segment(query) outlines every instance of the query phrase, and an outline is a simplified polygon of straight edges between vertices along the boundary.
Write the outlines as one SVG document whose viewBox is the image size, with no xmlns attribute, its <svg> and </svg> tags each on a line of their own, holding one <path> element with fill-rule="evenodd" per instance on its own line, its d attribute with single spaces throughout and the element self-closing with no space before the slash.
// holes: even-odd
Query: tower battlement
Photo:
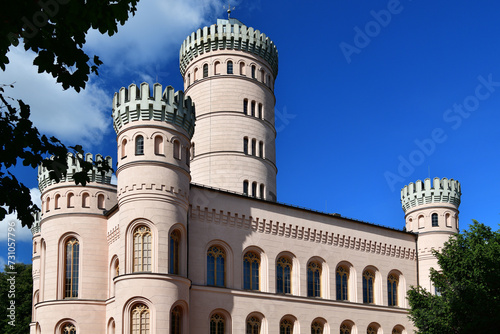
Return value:
<svg viewBox="0 0 500 334">
<path fill-rule="evenodd" d="M 34 221 L 31 228 L 32 235 L 35 235 L 41 231 L 41 224 L 40 226 L 41 218 L 41 212 L 37 212 L 32 215 L 34 219 Z"/>
<path fill-rule="evenodd" d="M 66 172 L 66 175 L 61 178 L 60 182 L 74 182 L 73 176 L 76 172 L 80 172 L 82 170 L 79 163 L 74 154 L 68 152 L 67 158 L 67 162 L 68 168 Z M 52 185 L 57 183 L 50 178 L 49 171 L 48 169 L 40 165 L 38 168 L 38 178 L 39 188 L 42 193 L 46 187 Z M 88 174 L 91 183 L 92 182 L 110 184 L 111 182 L 112 171 L 105 172 L 103 176 L 95 166 Z M 95 161 L 101 161 L 106 160 L 109 167 L 112 165 L 112 158 L 107 155 L 104 159 L 101 154 L 95 154 Z M 90 153 L 85 153 L 85 161 L 94 161 L 94 156 Z"/>
<path fill-rule="evenodd" d="M 119 92 L 114 94 L 113 101 L 113 110 L 112 115 L 114 128 L 117 135 L 123 126 L 131 122 L 142 120 L 152 120 L 170 123 L 181 127 L 188 133 L 191 139 L 194 132 L 195 120 L 195 109 L 190 97 L 185 97 L 183 91 L 175 91 L 172 86 L 167 86 L 162 93 L 162 84 L 156 83 L 153 87 L 153 96 L 150 95 L 149 83 L 142 83 L 139 87 L 134 84 L 129 85 L 128 89 L 123 86 Z"/>
<path fill-rule="evenodd" d="M 454 205 L 458 208 L 460 204 L 461 190 L 460 183 L 456 180 L 444 178 L 441 179 L 437 177 L 432 180 L 428 178 L 423 181 L 419 180 L 414 183 L 413 182 L 406 186 L 401 191 L 401 201 L 404 212 L 406 212 L 410 209 L 421 205 L 433 203 L 449 203 Z"/>
<path fill-rule="evenodd" d="M 271 67 L 275 78 L 278 72 L 278 52 L 276 47 L 269 37 L 259 31 L 251 27 L 247 27 L 237 20 L 232 19 L 230 20 L 218 20 L 218 23 L 199 29 L 186 38 L 182 44 L 180 51 L 180 70 L 183 77 L 190 62 L 199 55 L 214 50 L 239 50 L 249 52 L 261 57 L 267 61 Z"/>
</svg>

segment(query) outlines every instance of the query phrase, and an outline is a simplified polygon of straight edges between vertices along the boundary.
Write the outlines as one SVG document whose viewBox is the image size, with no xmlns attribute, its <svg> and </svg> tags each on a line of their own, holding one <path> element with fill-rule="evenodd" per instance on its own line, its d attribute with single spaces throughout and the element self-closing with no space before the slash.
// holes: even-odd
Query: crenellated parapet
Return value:
<svg viewBox="0 0 500 334">
<path fill-rule="evenodd" d="M 113 110 L 112 115 L 114 128 L 117 135 L 123 126 L 129 123 L 141 120 L 166 122 L 183 128 L 191 138 L 194 132 L 195 120 L 195 109 L 190 97 L 185 97 L 183 91 L 175 91 L 172 86 L 167 86 L 162 93 L 162 85 L 157 83 L 153 85 L 153 94 L 151 97 L 149 84 L 143 83 L 139 87 L 132 83 L 128 88 L 122 87 L 118 93 L 115 93 L 113 100 Z"/>
<path fill-rule="evenodd" d="M 72 152 L 67 154 L 67 164 L 68 168 L 65 176 L 62 176 L 60 182 L 74 182 L 73 175 L 78 172 L 82 171 L 79 161 Z M 50 178 L 49 171 L 48 169 L 42 166 L 38 166 L 38 178 L 39 188 L 42 193 L 48 186 L 58 183 Z M 91 182 L 110 184 L 111 182 L 112 171 L 110 170 L 103 174 L 95 167 L 87 173 Z M 94 155 L 90 153 L 85 153 L 85 161 L 91 162 L 94 161 L 107 161 L 108 166 L 112 166 L 112 158 L 108 156 L 104 158 L 99 154 Z"/>
<path fill-rule="evenodd" d="M 460 183 L 456 180 L 444 178 L 441 179 L 437 177 L 432 180 L 428 178 L 423 181 L 419 180 L 404 187 L 401 191 L 401 201 L 404 212 L 406 212 L 410 209 L 421 205 L 435 203 L 449 203 L 458 207 L 460 204 L 461 190 Z"/>
<path fill-rule="evenodd" d="M 180 52 L 180 70 L 183 77 L 189 64 L 193 59 L 207 52 L 218 50 L 239 50 L 252 53 L 266 60 L 271 67 L 275 78 L 278 72 L 278 52 L 276 47 L 269 37 L 254 28 L 246 26 L 236 19 L 224 20 L 220 20 L 215 24 L 199 29 L 186 38 L 181 47 Z"/>
</svg>

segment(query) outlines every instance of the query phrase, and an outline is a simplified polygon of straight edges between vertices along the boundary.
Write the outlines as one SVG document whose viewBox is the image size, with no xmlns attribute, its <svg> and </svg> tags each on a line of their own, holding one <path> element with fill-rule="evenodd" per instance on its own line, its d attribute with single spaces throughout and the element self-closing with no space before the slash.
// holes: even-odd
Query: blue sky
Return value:
<svg viewBox="0 0 500 334">
<path fill-rule="evenodd" d="M 462 183 L 461 227 L 466 228 L 473 218 L 498 230 L 499 217 L 500 161 L 499 153 L 500 125 L 500 3 L 493 1 L 368 0 L 332 1 L 240 1 L 231 3 L 236 7 L 231 16 L 263 32 L 273 40 L 279 51 L 279 72 L 275 86 L 277 135 L 278 200 L 285 203 L 333 213 L 395 228 L 404 227 L 404 215 L 400 203 L 400 189 L 408 183 L 431 176 L 457 179 Z M 50 77 L 38 74 L 31 64 L 33 55 L 17 49 L 12 50 L 7 71 L 1 74 L 3 83 L 17 82 L 12 96 L 20 97 L 32 105 L 33 119 L 42 132 L 59 137 L 68 144 L 84 143 L 87 151 L 109 155 L 116 161 L 116 144 L 111 122 L 111 99 L 114 92 L 130 83 L 157 82 L 183 89 L 177 60 L 180 44 L 191 31 L 225 17 L 224 1 L 209 0 L 164 1 L 142 0 L 136 15 L 112 38 L 93 32 L 88 35 L 86 50 L 91 54 L 98 54 L 104 62 L 99 77 L 93 77 L 84 92 L 63 91 Z M 18 255 L 21 262 L 30 262 L 30 234 L 19 229 Z M 37 187 L 35 170 L 17 169 L 18 176 L 31 188 Z M 5 232 L 0 232 L 0 266 L 6 257 Z"/>
</svg>

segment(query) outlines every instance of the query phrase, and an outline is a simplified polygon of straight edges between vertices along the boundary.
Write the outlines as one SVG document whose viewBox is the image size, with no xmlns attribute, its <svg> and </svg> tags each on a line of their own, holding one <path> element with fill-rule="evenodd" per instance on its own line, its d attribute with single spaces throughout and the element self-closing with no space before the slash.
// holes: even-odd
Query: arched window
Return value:
<svg viewBox="0 0 500 334">
<path fill-rule="evenodd" d="M 251 116 L 255 116 L 255 111 L 256 103 L 257 102 L 253 101 L 251 103 Z"/>
<path fill-rule="evenodd" d="M 226 256 L 225 252 L 223 248 L 218 246 L 211 246 L 207 252 L 207 285 L 210 285 L 224 287 L 225 285 L 225 260 Z"/>
<path fill-rule="evenodd" d="M 179 265 L 179 260 L 180 238 L 180 233 L 178 230 L 174 230 L 170 235 L 170 273 L 178 275 L 180 274 Z"/>
<path fill-rule="evenodd" d="M 60 209 L 60 199 L 61 195 L 60 194 L 56 194 L 55 196 L 54 203 L 54 208 L 56 209 Z"/>
<path fill-rule="evenodd" d="M 65 245 L 65 295 L 64 293 L 65 298 L 78 298 L 79 276 L 79 241 L 75 238 L 70 238 Z"/>
<path fill-rule="evenodd" d="M 439 226 L 438 221 L 438 215 L 437 213 L 433 213 L 431 216 L 432 223 L 432 227 L 436 227 Z"/>
<path fill-rule="evenodd" d="M 76 329 L 74 325 L 70 323 L 66 323 L 61 326 L 62 331 L 60 332 L 63 334 L 75 334 L 77 333 Z"/>
<path fill-rule="evenodd" d="M 73 193 L 69 193 L 67 196 L 67 207 L 69 208 L 73 208 L 74 206 L 74 195 Z"/>
<path fill-rule="evenodd" d="M 336 274 L 336 290 L 337 300 L 348 300 L 348 287 L 349 271 L 347 267 L 341 265 L 337 267 Z"/>
<path fill-rule="evenodd" d="M 248 138 L 246 137 L 244 137 L 243 148 L 244 154 L 248 154 Z"/>
<path fill-rule="evenodd" d="M 225 319 L 223 315 L 222 314 L 216 313 L 211 316 L 210 321 L 210 334 L 224 334 L 225 332 Z"/>
<path fill-rule="evenodd" d="M 277 278 L 277 293 L 291 293 L 291 285 L 292 265 L 292 261 L 288 258 L 284 257 L 280 257 L 277 262 L 276 270 L 277 272 L 276 276 Z"/>
<path fill-rule="evenodd" d="M 170 317 L 171 321 L 171 329 L 170 333 L 173 334 L 181 334 L 182 332 L 181 328 L 182 324 L 182 310 L 180 306 L 177 306 L 172 309 Z"/>
<path fill-rule="evenodd" d="M 249 184 L 247 180 L 246 179 L 243 183 L 243 194 L 248 196 L 248 188 Z"/>
<path fill-rule="evenodd" d="M 208 76 L 208 64 L 204 64 L 203 67 L 203 78 L 209 77 Z"/>
<path fill-rule="evenodd" d="M 370 270 L 365 270 L 363 273 L 363 303 L 367 303 L 371 304 L 374 303 L 374 288 L 375 274 Z"/>
<path fill-rule="evenodd" d="M 321 297 L 321 265 L 317 262 L 312 261 L 308 264 L 307 273 L 307 293 L 308 297 Z"/>
<path fill-rule="evenodd" d="M 402 332 L 399 328 L 395 327 L 394 329 L 393 327 L 392 334 L 401 334 Z"/>
<path fill-rule="evenodd" d="M 246 325 L 246 334 L 260 334 L 261 322 L 262 321 L 258 318 L 254 316 L 247 318 Z"/>
<path fill-rule="evenodd" d="M 49 212 L 50 210 L 50 197 L 47 197 L 46 200 L 46 212 Z"/>
<path fill-rule="evenodd" d="M 132 309 L 131 316 L 131 334 L 150 334 L 150 310 L 146 305 L 142 304 L 138 304 Z"/>
<path fill-rule="evenodd" d="M 233 63 L 232 61 L 228 61 L 227 64 L 227 74 L 233 74 Z"/>
<path fill-rule="evenodd" d="M 368 326 L 370 327 L 367 327 L 367 334 L 377 334 L 377 330 L 378 331 L 375 327 L 372 326 Z"/>
<path fill-rule="evenodd" d="M 257 182 L 253 182 L 252 185 L 252 197 L 257 197 Z"/>
<path fill-rule="evenodd" d="M 188 147 L 186 147 L 185 150 L 185 155 L 186 165 L 189 166 L 190 164 L 190 151 Z"/>
<path fill-rule="evenodd" d="M 220 62 L 216 61 L 218 62 L 215 62 L 214 67 L 214 73 L 215 75 L 219 75 L 220 73 Z"/>
<path fill-rule="evenodd" d="M 264 144 L 261 140 L 259 143 L 259 157 L 262 158 L 263 158 L 264 154 Z"/>
<path fill-rule="evenodd" d="M 260 198 L 263 199 L 265 198 L 265 192 L 264 188 L 265 190 L 264 184 L 260 184 Z"/>
<path fill-rule="evenodd" d="M 125 139 L 122 140 L 121 149 L 121 157 L 122 159 L 126 157 L 127 155 L 126 146 L 127 148 L 127 140 Z"/>
<path fill-rule="evenodd" d="M 280 334 L 292 334 L 293 332 L 293 322 L 287 319 L 284 319 L 280 321 Z"/>
<path fill-rule="evenodd" d="M 176 159 L 180 159 L 181 152 L 180 151 L 180 142 L 178 140 L 174 140 L 173 143 L 173 157 Z"/>
<path fill-rule="evenodd" d="M 248 100 L 246 99 L 244 99 L 243 104 L 243 111 L 245 115 L 248 115 Z"/>
<path fill-rule="evenodd" d="M 140 135 L 136 137 L 135 144 L 135 154 L 138 155 L 143 155 L 144 153 L 144 137 L 141 135 Z"/>
<path fill-rule="evenodd" d="M 85 208 L 89 208 L 90 206 L 90 195 L 88 193 L 84 193 L 82 196 L 82 207 Z"/>
<path fill-rule="evenodd" d="M 251 150 L 252 148 L 252 155 L 256 156 L 257 155 L 256 150 L 256 139 L 254 139 L 256 138 L 252 139 Z"/>
<path fill-rule="evenodd" d="M 311 324 L 311 334 L 323 334 L 324 329 L 324 325 L 321 322 L 315 321 Z"/>
<path fill-rule="evenodd" d="M 264 82 L 265 80 L 265 73 L 263 69 L 261 69 L 260 72 L 260 78 L 261 82 Z"/>
<path fill-rule="evenodd" d="M 258 108 L 258 117 L 261 119 L 263 119 L 263 108 L 261 103 L 259 103 Z"/>
<path fill-rule="evenodd" d="M 147 272 L 151 271 L 152 245 L 152 236 L 150 228 L 146 226 L 138 226 L 134 231 L 133 238 L 134 242 L 133 246 L 134 260 L 134 272 Z"/>
<path fill-rule="evenodd" d="M 187 79 L 187 86 L 189 87 L 191 83 L 191 76 L 189 72 Z"/>
<path fill-rule="evenodd" d="M 398 304 L 398 288 L 399 278 L 396 274 L 392 273 L 388 276 L 387 282 L 388 294 L 388 305 L 391 306 L 397 306 Z"/>
<path fill-rule="evenodd" d="M 242 61 L 240 64 L 240 75 L 245 75 L 245 65 Z"/>
<path fill-rule="evenodd" d="M 244 257 L 243 264 L 244 274 L 244 289 L 251 290 L 259 290 L 260 257 L 258 253 L 252 252 L 247 252 Z"/>
<path fill-rule="evenodd" d="M 195 83 L 198 79 L 198 68 L 195 68 L 194 70 L 194 74 L 193 77 Z"/>
<path fill-rule="evenodd" d="M 351 329 L 352 329 L 350 325 L 345 323 L 343 323 L 342 325 L 341 323 L 340 330 L 340 334 L 351 334 Z"/>
<path fill-rule="evenodd" d="M 104 210 L 105 208 L 105 196 L 103 194 L 99 194 L 97 198 L 98 206 L 98 208 Z"/>
<path fill-rule="evenodd" d="M 252 65 L 251 70 L 251 76 L 254 80 L 256 77 L 256 69 L 255 65 Z"/>
<path fill-rule="evenodd" d="M 156 135 L 154 141 L 154 149 L 155 155 L 162 155 L 164 154 L 163 147 L 164 147 L 163 142 L 163 137 L 160 135 Z"/>
</svg>

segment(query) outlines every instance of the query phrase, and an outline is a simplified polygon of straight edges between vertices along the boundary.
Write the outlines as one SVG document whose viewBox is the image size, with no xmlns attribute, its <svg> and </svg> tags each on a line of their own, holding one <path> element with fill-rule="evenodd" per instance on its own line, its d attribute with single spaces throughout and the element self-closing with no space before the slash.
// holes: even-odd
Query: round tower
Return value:
<svg viewBox="0 0 500 334">
<path fill-rule="evenodd" d="M 418 233 L 418 255 L 419 285 L 430 291 L 434 292 L 429 278 L 430 272 L 430 268 L 438 269 L 437 259 L 432 254 L 432 249 L 439 251 L 450 237 L 459 231 L 458 218 L 461 193 L 460 183 L 456 180 L 444 178 L 441 179 L 436 177 L 432 181 L 428 178 L 423 182 L 419 180 L 415 183 L 410 183 L 401 190 L 401 199 L 402 207 L 405 213 L 406 231 Z"/>
<path fill-rule="evenodd" d="M 104 316 L 106 308 L 107 265 L 106 212 L 116 204 L 116 186 L 111 184 L 111 170 L 103 175 L 95 168 L 88 173 L 90 181 L 84 186 L 74 184 L 73 173 L 81 171 L 79 160 L 70 153 L 67 158 L 68 171 L 58 184 L 50 178 L 48 169 L 40 166 L 38 170 L 38 179 L 42 202 L 41 216 L 36 219 L 32 229 L 33 235 L 33 289 L 33 321 L 31 329 L 34 333 L 41 328 L 45 331 L 54 330 L 62 332 L 64 328 L 74 327 L 83 332 L 104 332 Z M 85 154 L 85 161 L 102 160 L 103 156 L 89 154 Z M 111 158 L 106 156 L 107 163 L 111 166 Z"/>
<path fill-rule="evenodd" d="M 182 91 L 177 92 L 169 85 L 163 92 L 161 84 L 155 84 L 151 96 L 149 84 L 143 83 L 138 87 L 133 84 L 115 94 L 113 101 L 113 118 L 118 144 L 117 187 L 118 212 L 116 218 L 111 217 L 108 226 L 108 235 L 115 235 L 110 245 L 109 261 L 111 266 L 113 291 L 111 295 L 117 300 L 108 306 L 108 322 L 112 319 L 117 332 L 131 333 L 132 319 L 136 311 L 151 318 L 151 333 L 169 332 L 171 310 L 176 304 L 187 313 L 190 283 L 187 277 L 187 216 L 189 203 L 190 171 L 190 146 L 195 120 L 194 106 L 189 97 L 185 98 Z"/>
<path fill-rule="evenodd" d="M 265 34 L 246 26 L 236 19 L 231 18 L 227 20 L 219 19 L 216 24 L 199 29 L 191 34 L 182 44 L 180 52 L 180 70 L 184 80 L 185 93 L 190 96 L 196 105 L 197 129 L 192 141 L 193 145 L 191 172 L 193 182 L 270 200 L 276 200 L 276 182 L 275 139 L 276 135 L 274 105 L 275 107 L 274 84 L 278 71 L 278 54 L 276 46 Z"/>
</svg>

